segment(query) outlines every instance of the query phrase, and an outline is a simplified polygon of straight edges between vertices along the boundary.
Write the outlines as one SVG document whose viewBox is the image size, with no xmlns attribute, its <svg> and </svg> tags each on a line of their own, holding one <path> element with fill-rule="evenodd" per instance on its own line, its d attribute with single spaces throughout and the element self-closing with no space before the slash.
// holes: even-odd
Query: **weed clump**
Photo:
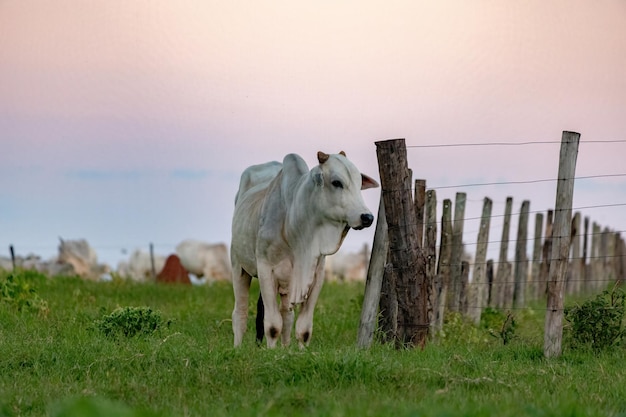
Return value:
<svg viewBox="0 0 626 417">
<path fill-rule="evenodd" d="M 511 312 L 504 313 L 498 310 L 488 307 L 481 313 L 481 327 L 487 331 L 492 336 L 501 340 L 504 345 L 508 344 L 515 336 L 516 324 L 515 318 Z"/>
<path fill-rule="evenodd" d="M 151 335 L 170 325 L 172 320 L 163 320 L 160 312 L 144 306 L 145 307 L 119 307 L 110 314 L 105 316 L 101 319 L 94 322 L 94 326 L 107 337 L 116 337 L 120 336 L 127 337 L 132 337 L 140 335 Z"/>
<path fill-rule="evenodd" d="M 41 298 L 38 294 L 30 276 L 24 272 L 18 272 L 9 273 L 4 278 L 0 277 L 0 302 L 12 306 L 20 312 L 28 311 L 40 314 L 46 316 L 49 310 L 47 302 Z"/>
<path fill-rule="evenodd" d="M 619 345 L 622 341 L 626 332 L 623 325 L 625 311 L 626 295 L 622 289 L 615 287 L 610 290 L 606 290 L 592 299 L 585 301 L 582 305 L 566 308 L 565 317 L 569 324 L 570 344 L 573 349 L 589 348 L 595 351 L 599 351 Z"/>
</svg>

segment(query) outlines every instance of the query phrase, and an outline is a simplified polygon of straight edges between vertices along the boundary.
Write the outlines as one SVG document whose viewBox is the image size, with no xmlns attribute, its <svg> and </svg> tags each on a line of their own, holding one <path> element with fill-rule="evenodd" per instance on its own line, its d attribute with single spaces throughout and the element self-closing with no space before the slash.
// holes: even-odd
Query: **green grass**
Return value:
<svg viewBox="0 0 626 417">
<path fill-rule="evenodd" d="M 457 322 L 449 328 L 445 339 L 429 343 L 424 350 L 398 350 L 376 343 L 369 351 L 355 348 L 363 284 L 325 284 L 316 313 L 315 326 L 310 348 L 301 351 L 296 345 L 270 350 L 255 346 L 252 313 L 243 347 L 233 349 L 230 315 L 234 301 L 230 284 L 194 287 L 141 284 L 126 282 L 93 283 L 71 278 L 47 279 L 33 275 L 27 279 L 47 308 L 18 310 L 14 304 L 0 301 L 0 416 L 77 416 L 81 415 L 164 416 L 378 416 L 626 416 L 626 377 L 623 348 L 599 353 L 566 350 L 561 358 L 547 361 L 542 354 L 543 316 L 539 309 L 522 311 L 516 315 L 516 336 L 505 346 L 487 333 Z M 119 307 L 148 306 L 170 323 L 153 332 L 132 337 L 110 337 L 101 332 L 96 324 Z M 254 282 L 252 300 L 259 290 Z"/>
</svg>

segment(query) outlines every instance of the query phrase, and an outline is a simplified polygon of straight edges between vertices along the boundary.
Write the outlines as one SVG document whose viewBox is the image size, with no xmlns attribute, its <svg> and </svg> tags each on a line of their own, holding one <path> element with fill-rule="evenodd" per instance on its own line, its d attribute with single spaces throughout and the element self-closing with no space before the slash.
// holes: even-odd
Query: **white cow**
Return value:
<svg viewBox="0 0 626 417">
<path fill-rule="evenodd" d="M 127 261 L 119 261 L 117 268 L 117 272 L 121 277 L 130 279 L 139 282 L 148 282 L 153 280 L 152 273 L 152 261 L 149 253 L 139 249 L 135 249 Z M 165 263 L 165 257 L 161 255 L 154 255 L 155 274 L 158 274 L 162 270 Z"/>
<path fill-rule="evenodd" d="M 227 246 L 224 243 L 212 244 L 190 239 L 181 242 L 176 248 L 176 252 L 183 266 L 188 272 L 193 274 L 199 278 L 204 276 L 208 283 L 220 280 L 230 280 L 232 274 L 229 259 Z"/>
<path fill-rule="evenodd" d="M 360 190 L 379 186 L 376 181 L 360 172 L 346 157 L 344 153 L 329 155 L 318 151 L 318 165 L 309 170 L 303 159 L 292 153 L 285 157 L 282 164 L 275 162 L 249 167 L 242 175 L 235 203 L 232 231 L 231 256 L 235 302 L 232 318 L 235 347 L 241 344 L 246 328 L 251 277 L 258 276 L 265 310 L 263 325 L 268 347 L 275 347 L 280 336 L 283 345 L 288 345 L 294 318 L 294 306 L 301 305 L 296 324 L 296 337 L 301 347 L 308 345 L 312 333 L 313 311 L 324 280 L 324 257 L 337 251 L 350 228 L 359 229 L 371 226 L 374 217 L 363 202 Z M 280 295 L 280 310 L 276 302 L 277 295 Z"/>
<path fill-rule="evenodd" d="M 339 280 L 347 282 L 360 281 L 365 281 L 366 277 L 369 260 L 369 248 L 366 243 L 360 252 L 345 252 L 342 250 L 327 258 L 325 271 L 326 279 L 330 281 L 335 281 Z"/>
</svg>

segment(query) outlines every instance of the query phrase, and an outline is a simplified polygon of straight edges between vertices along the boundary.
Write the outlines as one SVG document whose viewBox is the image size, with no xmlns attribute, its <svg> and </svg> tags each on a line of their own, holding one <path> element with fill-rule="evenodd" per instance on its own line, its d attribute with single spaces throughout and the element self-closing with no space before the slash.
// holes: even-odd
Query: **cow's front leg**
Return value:
<svg viewBox="0 0 626 417">
<path fill-rule="evenodd" d="M 284 347 L 290 345 L 291 333 L 294 321 L 294 309 L 291 305 L 289 301 L 289 294 L 285 293 L 280 295 L 281 301 L 281 305 L 280 309 L 283 322 L 282 331 L 282 338 L 281 340 Z"/>
<path fill-rule="evenodd" d="M 283 326 L 283 321 L 279 311 L 276 297 L 277 285 L 276 280 L 273 274 L 271 266 L 266 261 L 258 261 L 258 277 L 265 310 L 264 323 L 264 330 L 267 341 L 268 348 L 274 348 L 281 334 Z"/>
<path fill-rule="evenodd" d="M 313 317 L 314 309 L 320 294 L 324 281 L 324 257 L 321 257 L 316 266 L 315 275 L 311 289 L 299 312 L 296 322 L 296 338 L 301 348 L 308 346 L 311 338 L 313 327 Z"/>
</svg>

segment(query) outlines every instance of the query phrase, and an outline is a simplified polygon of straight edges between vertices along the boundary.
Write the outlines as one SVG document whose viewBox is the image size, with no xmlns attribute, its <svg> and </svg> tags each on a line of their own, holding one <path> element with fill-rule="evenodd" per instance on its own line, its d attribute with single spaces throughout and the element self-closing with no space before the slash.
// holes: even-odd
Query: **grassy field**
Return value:
<svg viewBox="0 0 626 417">
<path fill-rule="evenodd" d="M 626 416 L 626 378 L 624 349 L 617 349 L 599 354 L 566 350 L 561 358 L 547 361 L 542 354 L 543 316 L 540 309 L 517 312 L 515 338 L 505 346 L 486 332 L 455 320 L 446 326 L 445 336 L 421 350 L 398 350 L 376 343 L 369 351 L 355 348 L 363 284 L 326 284 L 316 311 L 315 328 L 309 349 L 301 350 L 294 346 L 272 350 L 255 346 L 252 315 L 243 347 L 233 349 L 230 316 L 233 303 L 232 289 L 229 284 L 196 287 L 138 284 L 120 281 L 101 283 L 87 282 L 72 278 L 45 279 L 32 274 L 19 284 L 31 300 L 0 299 L 0 416 L 360 416 Z M 147 306 L 160 313 L 165 323 L 153 334 L 130 337 L 105 335 L 96 324 L 118 307 Z"/>
</svg>

